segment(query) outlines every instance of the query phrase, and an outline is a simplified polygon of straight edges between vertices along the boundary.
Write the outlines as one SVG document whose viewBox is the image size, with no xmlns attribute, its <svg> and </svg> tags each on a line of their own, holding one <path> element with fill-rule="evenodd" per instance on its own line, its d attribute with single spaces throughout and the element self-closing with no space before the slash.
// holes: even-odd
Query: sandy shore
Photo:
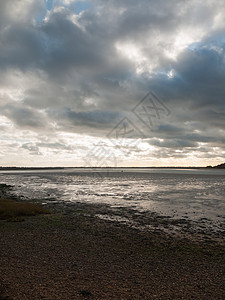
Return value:
<svg viewBox="0 0 225 300">
<path fill-rule="evenodd" d="M 78 204 L 69 209 L 56 204 L 52 214 L 25 218 L 25 222 L 0 222 L 0 299 L 155 299 L 225 299 L 225 255 L 224 246 L 214 242 L 206 241 L 199 242 L 188 239 L 172 237 L 156 229 L 147 231 L 135 229 L 120 223 L 96 218 L 91 212 L 102 211 L 100 207 Z"/>
</svg>

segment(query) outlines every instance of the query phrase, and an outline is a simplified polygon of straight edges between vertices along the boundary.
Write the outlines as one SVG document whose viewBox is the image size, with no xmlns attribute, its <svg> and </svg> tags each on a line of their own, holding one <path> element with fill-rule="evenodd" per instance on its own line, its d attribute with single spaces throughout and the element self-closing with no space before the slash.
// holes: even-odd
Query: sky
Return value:
<svg viewBox="0 0 225 300">
<path fill-rule="evenodd" d="M 216 165 L 225 161 L 225 9 L 224 0 L 169 0 L 91 0 L 87 1 L 65 0 L 0 0 L 0 166 L 100 166 L 132 166 L 136 167 L 159 166 L 199 166 Z"/>
</svg>

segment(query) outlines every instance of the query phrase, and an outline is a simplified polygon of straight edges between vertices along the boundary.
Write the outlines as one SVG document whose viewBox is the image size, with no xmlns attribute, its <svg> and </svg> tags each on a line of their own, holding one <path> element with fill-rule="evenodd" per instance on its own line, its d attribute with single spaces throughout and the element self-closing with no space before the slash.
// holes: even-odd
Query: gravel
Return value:
<svg viewBox="0 0 225 300">
<path fill-rule="evenodd" d="M 223 245 L 210 242 L 196 242 L 186 239 L 172 238 L 159 230 L 141 231 L 119 223 L 102 220 L 86 214 L 74 208 L 73 212 L 55 212 L 50 215 L 27 217 L 24 222 L 13 223 L 4 221 L 0 222 L 0 243 L 1 247 L 0 256 L 0 299 L 116 299 L 225 299 L 225 256 Z"/>
<path fill-rule="evenodd" d="M 26 217 L 23 222 L 14 222 L 0 221 L 0 299 L 13 299 L 17 300 L 34 299 L 60 299 L 64 300 L 79 299 L 205 299 L 225 299 L 225 261 L 224 240 L 220 238 L 217 242 L 212 239 L 195 239 L 195 234 L 191 232 L 186 236 L 173 236 L 159 228 L 163 222 L 158 218 L 145 216 L 150 226 L 148 230 L 138 228 L 127 222 L 118 222 L 105 218 L 98 218 L 108 212 L 106 207 L 94 205 L 77 204 L 70 206 L 55 203 L 48 206 L 53 212 L 49 215 L 41 215 L 33 217 Z M 7 187 L 3 186 L 0 190 L 3 194 L 7 193 Z M 128 211 L 125 216 L 121 213 L 121 218 L 128 217 Z"/>
</svg>

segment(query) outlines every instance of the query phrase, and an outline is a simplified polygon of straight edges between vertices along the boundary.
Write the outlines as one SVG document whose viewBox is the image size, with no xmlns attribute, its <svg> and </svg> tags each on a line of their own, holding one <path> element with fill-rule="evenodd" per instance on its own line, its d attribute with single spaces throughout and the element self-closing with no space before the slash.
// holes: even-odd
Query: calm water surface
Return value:
<svg viewBox="0 0 225 300">
<path fill-rule="evenodd" d="M 173 218 L 185 218 L 189 220 L 200 220 L 206 218 L 212 223 L 217 224 L 224 224 L 225 218 L 225 170 L 218 170 L 190 169 L 185 170 L 177 169 L 130 169 L 104 170 L 98 171 L 83 169 L 67 169 L 56 171 L 57 170 L 45 171 L 6 171 L 0 173 L 0 182 L 13 185 L 13 192 L 17 195 L 22 195 L 28 199 L 42 199 L 42 202 L 54 201 L 74 202 L 97 203 L 102 203 L 107 204 L 112 207 L 128 207 L 138 211 L 149 211 Z"/>
</svg>

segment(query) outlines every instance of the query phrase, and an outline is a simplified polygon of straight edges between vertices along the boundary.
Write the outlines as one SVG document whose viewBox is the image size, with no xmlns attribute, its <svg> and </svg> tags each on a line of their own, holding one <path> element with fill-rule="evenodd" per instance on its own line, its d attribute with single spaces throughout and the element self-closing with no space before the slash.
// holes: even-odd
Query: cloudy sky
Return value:
<svg viewBox="0 0 225 300">
<path fill-rule="evenodd" d="M 216 165 L 225 161 L 225 9 L 224 0 L 156 0 L 93 0 L 87 1 L 65 0 L 0 0 L 0 165 L 5 166 L 196 166 Z"/>
</svg>

